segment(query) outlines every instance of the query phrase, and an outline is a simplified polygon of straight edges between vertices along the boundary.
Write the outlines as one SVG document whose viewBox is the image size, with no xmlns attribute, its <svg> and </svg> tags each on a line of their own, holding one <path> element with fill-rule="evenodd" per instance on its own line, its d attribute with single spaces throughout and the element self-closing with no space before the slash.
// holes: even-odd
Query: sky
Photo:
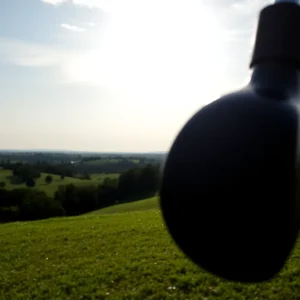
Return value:
<svg viewBox="0 0 300 300">
<path fill-rule="evenodd" d="M 197 110 L 221 96 L 246 84 L 250 74 L 249 65 L 259 11 L 273 1 L 263 0 L 25 0 L 10 0 L 1 2 L 0 17 L 0 149 L 32 149 L 97 151 L 104 152 L 140 152 L 167 151 L 181 128 Z"/>
</svg>

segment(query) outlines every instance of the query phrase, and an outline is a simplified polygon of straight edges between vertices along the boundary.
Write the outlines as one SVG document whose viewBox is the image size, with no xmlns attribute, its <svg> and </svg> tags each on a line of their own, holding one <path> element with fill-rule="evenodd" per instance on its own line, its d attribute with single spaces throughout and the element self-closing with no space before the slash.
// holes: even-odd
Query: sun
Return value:
<svg viewBox="0 0 300 300">
<path fill-rule="evenodd" d="M 114 2 L 112 11 L 107 12 L 109 17 L 96 48 L 77 56 L 68 64 L 67 73 L 72 80 L 94 84 L 102 87 L 124 89 L 135 92 L 156 91 L 154 95 L 164 95 L 170 93 L 174 96 L 185 93 L 189 95 L 199 95 L 197 89 L 201 88 L 201 96 L 210 98 L 220 92 L 218 78 L 226 61 L 225 54 L 220 50 L 221 30 L 214 13 L 198 1 L 190 0 L 181 1 L 159 0 L 146 1 L 141 0 L 137 1 Z"/>
</svg>

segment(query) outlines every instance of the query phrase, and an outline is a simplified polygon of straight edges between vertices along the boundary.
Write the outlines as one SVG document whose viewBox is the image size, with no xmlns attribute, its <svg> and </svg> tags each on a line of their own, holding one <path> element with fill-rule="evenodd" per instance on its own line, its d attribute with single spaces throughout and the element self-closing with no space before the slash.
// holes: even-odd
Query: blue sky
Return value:
<svg viewBox="0 0 300 300">
<path fill-rule="evenodd" d="M 164 151 L 168 149 L 182 125 L 202 106 L 216 99 L 221 95 L 243 85 L 249 76 L 248 68 L 254 33 L 259 10 L 271 1 L 255 0 L 81 0 L 10 0 L 3 3 L 0 12 L 0 149 L 47 149 L 105 151 Z"/>
</svg>

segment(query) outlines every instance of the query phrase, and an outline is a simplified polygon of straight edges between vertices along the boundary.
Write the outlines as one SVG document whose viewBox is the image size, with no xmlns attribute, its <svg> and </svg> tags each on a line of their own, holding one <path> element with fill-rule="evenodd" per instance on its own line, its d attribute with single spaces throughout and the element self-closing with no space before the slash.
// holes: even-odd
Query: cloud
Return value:
<svg viewBox="0 0 300 300">
<path fill-rule="evenodd" d="M 86 29 L 82 27 L 79 27 L 75 25 L 72 25 L 64 23 L 60 25 L 60 27 L 70 31 L 82 33 L 86 31 Z"/>
<path fill-rule="evenodd" d="M 100 8 L 110 12 L 107 24 L 101 28 L 103 35 L 93 31 L 93 47 L 87 51 L 66 50 L 58 47 L 12 41 L 0 42 L 0 60 L 5 59 L 13 64 L 39 67 L 50 66 L 57 66 L 64 81 L 77 83 L 81 82 L 108 87 L 112 90 L 127 88 L 133 91 L 153 90 L 149 95 L 151 99 L 156 97 L 157 90 L 162 95 L 168 95 L 172 90 L 183 97 L 200 97 L 199 83 L 203 94 L 218 93 L 228 87 L 242 84 L 249 73 L 248 67 L 252 48 L 251 41 L 260 9 L 271 0 L 214 0 L 214 6 L 208 0 L 153 0 L 149 1 L 139 0 L 68 0 L 74 4 Z M 78 23 L 81 27 L 64 23 L 60 25 L 64 29 L 76 32 L 84 32 L 95 23 Z M 46 1 L 52 4 L 65 1 Z M 82 40 L 84 35 L 75 35 Z"/>
<path fill-rule="evenodd" d="M 43 2 L 49 4 L 54 5 L 56 6 L 68 1 L 69 0 L 40 0 Z"/>
<path fill-rule="evenodd" d="M 253 11 L 257 11 L 265 5 L 275 2 L 272 0 L 209 0 L 211 1 L 203 0 L 199 0 L 199 3 L 202 5 L 213 7 L 217 10 L 221 11 L 223 8 L 227 8 L 234 9 L 239 13 L 251 15 Z M 133 7 L 134 5 L 138 6 L 142 2 L 146 2 L 143 0 L 40 0 L 43 2 L 54 5 L 57 5 L 69 2 L 79 6 L 93 8 L 99 8 L 105 11 L 113 11 L 121 9 L 125 7 Z M 160 1 L 152 0 L 153 4 L 158 8 L 160 7 Z M 174 2 L 181 2 L 183 7 L 187 2 L 192 2 L 191 0 L 185 1 L 180 1 L 174 0 Z M 165 2 L 165 0 L 161 0 L 161 2 Z"/>
</svg>

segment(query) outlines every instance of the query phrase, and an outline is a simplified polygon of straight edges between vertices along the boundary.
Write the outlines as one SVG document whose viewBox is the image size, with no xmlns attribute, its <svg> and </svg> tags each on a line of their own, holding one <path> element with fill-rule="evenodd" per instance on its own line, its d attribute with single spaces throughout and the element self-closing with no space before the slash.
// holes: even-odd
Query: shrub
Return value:
<svg viewBox="0 0 300 300">
<path fill-rule="evenodd" d="M 35 180 L 34 179 L 30 177 L 30 179 L 29 177 L 26 181 L 26 186 L 29 187 L 34 187 L 35 185 Z"/>
<path fill-rule="evenodd" d="M 31 195 L 25 199 L 23 203 L 20 207 L 20 215 L 21 219 L 26 220 L 35 220 L 42 219 L 59 216 L 63 216 L 65 214 L 60 202 L 50 198 L 43 192 L 38 192 Z"/>
<path fill-rule="evenodd" d="M 47 175 L 45 179 L 45 181 L 48 185 L 49 184 L 53 181 L 53 177 L 51 175 Z"/>
</svg>

